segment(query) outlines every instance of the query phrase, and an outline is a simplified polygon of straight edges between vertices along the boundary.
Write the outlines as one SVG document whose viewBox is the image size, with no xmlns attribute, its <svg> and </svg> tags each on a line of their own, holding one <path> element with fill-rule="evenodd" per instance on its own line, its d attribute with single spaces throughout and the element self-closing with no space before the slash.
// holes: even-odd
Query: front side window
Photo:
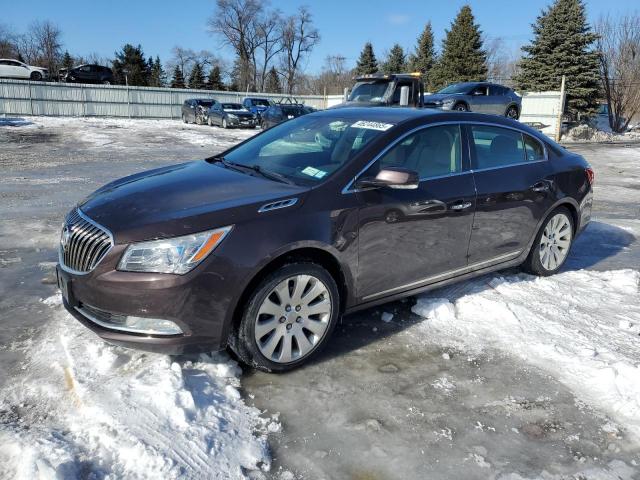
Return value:
<svg viewBox="0 0 640 480">
<path fill-rule="evenodd" d="M 476 163 L 475 168 L 479 169 L 500 167 L 523 162 L 525 158 L 524 151 L 523 137 L 521 133 L 515 130 L 498 127 L 479 125 L 472 125 L 471 128 L 473 144 L 475 151 Z"/>
<path fill-rule="evenodd" d="M 311 185 L 324 180 L 350 160 L 372 140 L 383 133 L 377 125 L 371 126 L 369 122 L 322 116 L 304 116 L 291 121 L 279 124 L 233 149 L 223 156 L 227 162 L 254 168 L 257 164 L 261 169 L 276 173 L 287 178 L 296 184 Z"/>
<path fill-rule="evenodd" d="M 459 125 L 442 125 L 423 129 L 406 137 L 385 153 L 373 167 L 373 171 L 368 171 L 367 176 L 375 176 L 381 168 L 392 167 L 401 167 L 418 172 L 420 179 L 425 179 L 447 175 L 462 171 L 462 164 L 461 131 Z"/>
</svg>

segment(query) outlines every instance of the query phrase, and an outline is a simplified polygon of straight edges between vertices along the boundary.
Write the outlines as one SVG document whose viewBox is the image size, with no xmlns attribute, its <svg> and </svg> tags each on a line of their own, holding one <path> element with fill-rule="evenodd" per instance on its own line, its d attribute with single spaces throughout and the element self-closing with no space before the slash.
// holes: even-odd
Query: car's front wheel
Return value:
<svg viewBox="0 0 640 480">
<path fill-rule="evenodd" d="M 560 207 L 552 212 L 547 218 L 542 226 L 535 239 L 528 257 L 522 267 L 530 273 L 542 276 L 547 276 L 555 274 L 562 266 L 566 260 L 572 245 L 574 228 L 573 217 L 566 207 Z"/>
<path fill-rule="evenodd" d="M 222 125 L 221 123 L 222 128 L 227 129 L 228 127 L 227 121 L 226 118 L 223 118 L 222 121 Z"/>
<path fill-rule="evenodd" d="M 214 126 L 213 125 L 212 118 L 210 117 L 209 116 L 207 122 L 210 127 Z"/>
<path fill-rule="evenodd" d="M 36 71 L 32 72 L 31 71 L 30 78 L 32 80 L 37 81 L 42 80 L 42 75 L 40 72 Z"/>
<path fill-rule="evenodd" d="M 307 361 L 325 346 L 338 319 L 340 302 L 338 289 L 335 280 L 325 269 L 314 263 L 300 262 L 285 265 L 263 279 L 251 294 L 239 324 L 232 334 L 229 342 L 232 349 L 243 363 L 260 370 L 270 372 L 281 372 L 293 369 Z"/>
<path fill-rule="evenodd" d="M 458 111 L 465 112 L 469 110 L 466 104 L 462 103 L 457 103 L 453 108 L 453 110 Z"/>
<path fill-rule="evenodd" d="M 183 113 L 182 115 L 182 119 L 183 123 L 186 123 L 184 124 L 188 123 L 186 116 Z"/>
</svg>

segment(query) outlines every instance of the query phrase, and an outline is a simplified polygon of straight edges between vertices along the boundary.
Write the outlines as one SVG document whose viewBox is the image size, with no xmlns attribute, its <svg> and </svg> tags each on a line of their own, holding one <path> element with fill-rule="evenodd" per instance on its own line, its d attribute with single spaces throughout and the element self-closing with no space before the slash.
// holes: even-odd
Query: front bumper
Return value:
<svg viewBox="0 0 640 480">
<path fill-rule="evenodd" d="M 231 299 L 224 293 L 219 277 L 198 274 L 198 268 L 186 275 L 176 275 L 122 272 L 115 269 L 122 248 L 113 248 L 120 251 L 112 252 L 94 271 L 82 276 L 68 272 L 61 265 L 57 266 L 58 285 L 62 293 L 64 306 L 75 318 L 107 342 L 126 347 L 168 354 L 197 353 L 222 349 L 227 343 L 223 338 L 224 324 Z M 110 313 L 116 316 L 131 316 L 169 320 L 179 326 L 183 333 L 171 335 L 138 333 L 119 330 L 116 325 L 111 329 L 108 322 L 101 322 L 88 313 L 97 310 Z M 219 296 L 214 293 L 223 291 Z"/>
<path fill-rule="evenodd" d="M 258 122 L 256 118 L 231 118 L 227 117 L 227 121 L 229 126 L 244 127 L 253 127 L 257 126 Z"/>
</svg>

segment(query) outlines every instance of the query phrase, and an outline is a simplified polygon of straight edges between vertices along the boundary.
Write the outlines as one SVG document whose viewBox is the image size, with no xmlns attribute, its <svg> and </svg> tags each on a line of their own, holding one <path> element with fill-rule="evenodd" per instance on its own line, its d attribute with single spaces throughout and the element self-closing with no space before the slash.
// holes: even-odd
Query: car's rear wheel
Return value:
<svg viewBox="0 0 640 480">
<path fill-rule="evenodd" d="M 31 80 L 38 81 L 42 79 L 42 75 L 40 72 L 34 71 L 35 72 L 31 72 L 30 77 Z"/>
<path fill-rule="evenodd" d="M 523 266 L 526 271 L 535 275 L 546 276 L 554 274 L 562 267 L 568 256 L 572 245 L 574 228 L 572 214 L 564 207 L 560 207 L 552 212 L 545 221 L 535 239 L 528 257 Z"/>
<path fill-rule="evenodd" d="M 285 265 L 266 277 L 255 289 L 250 296 L 237 329 L 232 333 L 229 344 L 242 362 L 257 369 L 270 372 L 281 372 L 293 369 L 307 361 L 324 347 L 337 321 L 339 314 L 339 294 L 335 280 L 325 269 L 314 263 L 299 262 Z"/>
<path fill-rule="evenodd" d="M 453 110 L 458 111 L 464 112 L 468 111 L 468 108 L 466 104 L 462 103 L 457 103 L 453 108 Z"/>
<path fill-rule="evenodd" d="M 505 114 L 506 117 L 514 120 L 518 120 L 519 116 L 518 108 L 512 105 L 507 110 Z"/>
</svg>

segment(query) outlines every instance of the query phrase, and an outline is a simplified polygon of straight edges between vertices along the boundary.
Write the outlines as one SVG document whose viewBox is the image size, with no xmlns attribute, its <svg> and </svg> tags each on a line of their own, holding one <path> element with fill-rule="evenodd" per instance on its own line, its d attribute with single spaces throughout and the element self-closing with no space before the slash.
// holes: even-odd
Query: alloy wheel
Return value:
<svg viewBox="0 0 640 480">
<path fill-rule="evenodd" d="M 507 117 L 511 119 L 516 120 L 518 119 L 518 113 L 516 108 L 515 107 L 511 107 L 507 110 L 506 117 Z"/>
<path fill-rule="evenodd" d="M 539 251 L 541 265 L 547 270 L 551 271 L 555 270 L 561 266 L 568 254 L 571 245 L 572 237 L 572 228 L 569 218 L 563 213 L 556 213 L 546 225 L 540 240 Z"/>
<path fill-rule="evenodd" d="M 286 279 L 277 284 L 265 298 L 259 308 L 254 327 L 254 337 L 259 350 L 269 360 L 276 363 L 287 363 L 298 360 L 310 354 L 321 341 L 326 333 L 329 326 L 332 309 L 331 295 L 326 285 L 315 276 L 300 274 Z"/>
<path fill-rule="evenodd" d="M 456 105 L 454 108 L 454 110 L 459 111 L 463 111 L 461 112 L 467 111 L 467 109 L 465 105 L 461 103 L 461 104 Z"/>
<path fill-rule="evenodd" d="M 222 127 L 226 129 L 227 127 L 227 122 L 225 118 L 223 118 L 222 123 Z"/>
</svg>

